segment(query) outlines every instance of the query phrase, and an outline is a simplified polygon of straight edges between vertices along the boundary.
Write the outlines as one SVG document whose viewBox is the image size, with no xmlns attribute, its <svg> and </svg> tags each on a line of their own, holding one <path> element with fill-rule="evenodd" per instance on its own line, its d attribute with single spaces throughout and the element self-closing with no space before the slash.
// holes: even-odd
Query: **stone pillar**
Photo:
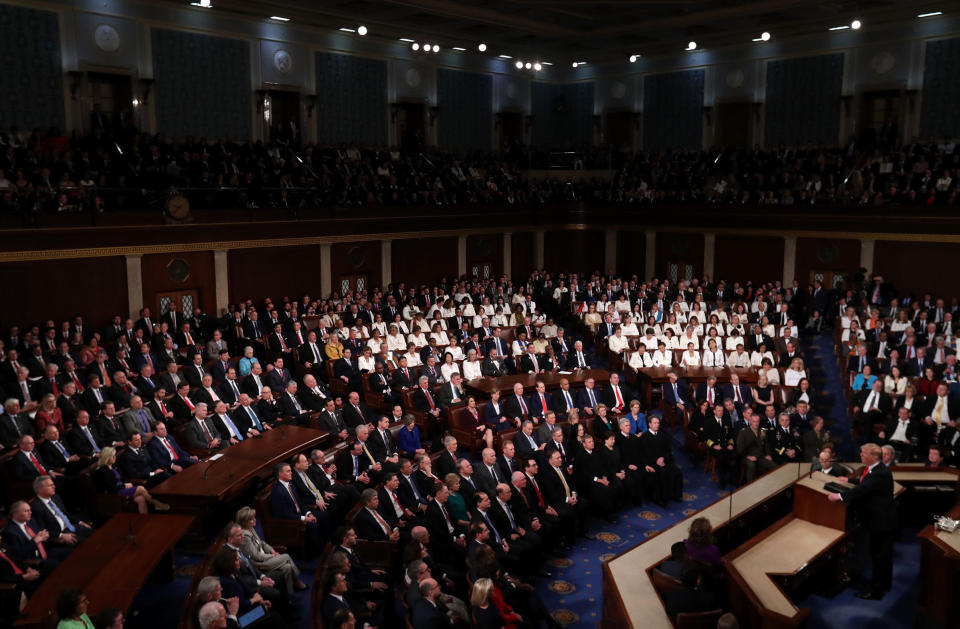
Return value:
<svg viewBox="0 0 960 629">
<path fill-rule="evenodd" d="M 142 258 L 141 254 L 125 255 L 128 296 L 128 304 L 129 316 L 135 320 L 139 317 L 139 312 L 143 306 L 143 293 L 142 270 L 141 264 Z"/>
<path fill-rule="evenodd" d="M 537 230 L 534 234 L 534 265 L 536 269 L 543 269 L 545 265 L 544 263 L 545 241 L 545 230 Z"/>
<path fill-rule="evenodd" d="M 866 276 L 869 278 L 873 271 L 874 260 L 875 240 L 873 239 L 861 239 L 860 260 L 860 267 L 866 269 Z"/>
<path fill-rule="evenodd" d="M 716 283 L 715 272 L 715 234 L 711 233 L 704 234 L 703 274 L 711 280 L 714 284 Z"/>
<path fill-rule="evenodd" d="M 614 229 L 605 229 L 604 270 L 607 272 L 616 271 L 617 261 L 617 231 Z"/>
<path fill-rule="evenodd" d="M 392 240 L 389 239 L 381 240 L 381 287 L 384 291 L 388 285 L 392 282 Z"/>
<path fill-rule="evenodd" d="M 215 299 L 217 315 L 221 315 L 227 312 L 229 301 L 228 252 L 225 250 L 214 250 L 215 280 Z"/>
<path fill-rule="evenodd" d="M 783 287 L 792 287 L 796 274 L 796 261 L 797 239 L 795 236 L 784 237 L 783 283 Z"/>
<path fill-rule="evenodd" d="M 656 263 L 656 231 L 647 231 L 646 236 L 645 265 L 643 280 L 648 280 L 654 277 L 656 273 L 655 265 Z"/>
<path fill-rule="evenodd" d="M 512 269 L 512 232 L 505 232 L 503 235 L 503 241 L 502 245 L 503 251 L 502 261 L 503 265 L 502 273 L 510 277 Z"/>
<path fill-rule="evenodd" d="M 329 297 L 332 292 L 332 279 L 331 256 L 331 244 L 321 244 L 320 249 L 320 268 L 321 294 L 324 298 Z"/>
<path fill-rule="evenodd" d="M 466 259 L 467 251 L 467 237 L 463 235 L 458 237 L 458 278 L 467 274 L 467 263 Z"/>
</svg>

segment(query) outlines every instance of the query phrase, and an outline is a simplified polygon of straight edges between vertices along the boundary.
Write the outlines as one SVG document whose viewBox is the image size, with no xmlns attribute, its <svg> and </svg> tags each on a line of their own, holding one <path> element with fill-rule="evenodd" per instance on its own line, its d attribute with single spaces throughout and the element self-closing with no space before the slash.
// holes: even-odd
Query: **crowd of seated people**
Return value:
<svg viewBox="0 0 960 629">
<path fill-rule="evenodd" d="M 197 208 L 283 207 L 365 207 L 411 205 L 492 204 L 534 204 L 576 201 L 631 204 L 682 202 L 757 205 L 815 204 L 880 205 L 889 203 L 952 205 L 957 193 L 955 143 L 949 138 L 892 147 L 863 143 L 840 147 L 815 146 L 666 152 L 639 152 L 619 157 L 612 176 L 581 179 L 527 177 L 522 170 L 531 164 L 515 153 L 454 155 L 440 150 L 402 151 L 394 147 L 321 146 L 278 139 L 270 143 L 207 138 L 172 139 L 142 133 L 127 125 L 98 127 L 84 136 L 76 132 L 68 137 L 56 129 L 0 132 L 0 212 L 63 212 L 129 210 L 157 206 L 173 186 L 183 191 Z"/>
<path fill-rule="evenodd" d="M 524 626 L 553 621 L 532 590 L 549 554 L 568 550 L 593 518 L 611 521 L 623 506 L 681 500 L 683 480 L 663 418 L 679 416 L 704 453 L 715 460 L 722 484 L 749 480 L 783 462 L 818 459 L 831 445 L 796 337 L 818 313 L 849 327 L 859 316 L 817 283 L 807 288 L 731 283 L 565 275 L 537 271 L 526 279 L 455 280 L 414 288 L 399 284 L 381 292 L 238 303 L 219 319 L 201 312 L 181 313 L 175 303 L 157 317 L 145 307 L 136 321 L 118 316 L 102 330 L 91 329 L 82 319 L 8 330 L 0 372 L 6 398 L 0 428 L 9 479 L 30 483 L 36 498 L 11 504 L 11 523 L 4 531 L 4 579 L 18 586 L 14 608 L 93 530 L 80 477 L 90 471 L 96 493 L 115 495 L 141 512 L 167 510 L 149 491 L 203 457 L 285 424 L 314 425 L 346 445 L 330 456 L 318 448 L 278 465 L 268 501 L 272 517 L 301 522 L 307 535 L 306 555 L 315 557 L 333 544 L 323 582 L 323 614 L 326 624 L 346 623 L 351 614 L 374 623 L 393 614 L 392 599 L 375 593 L 402 584 L 367 570 L 350 551 L 356 540 L 397 544 L 403 551 L 409 612 L 414 627 L 434 627 L 438 612 L 455 624 L 469 624 L 467 611 Z M 264 607 L 266 623 L 296 621 L 296 592 L 303 587 L 294 563 L 257 534 L 255 512 L 245 507 L 224 533 L 225 545 L 196 601 L 223 601 L 227 624 L 253 608 Z M 542 381 L 530 395 L 520 386 L 484 401 L 467 391 L 464 379 L 573 371 L 616 363 L 603 385 L 588 376 L 577 391 L 564 376 L 557 391 L 546 391 Z M 956 460 L 956 402 L 937 400 L 944 381 L 931 398 L 908 407 L 920 445 L 940 444 L 945 464 Z M 643 403 L 636 371 L 659 366 L 668 370 L 661 413 Z M 704 364 L 703 348 L 726 378 L 688 387 L 683 374 Z M 201 604 L 196 611 L 199 624 L 224 620 Z M 931 325 L 948 318 L 950 310 L 932 301 Z M 879 435 L 900 452 L 898 425 Z M 738 373 L 761 372 L 754 387 L 740 383 Z M 454 423 L 478 443 L 457 443 Z M 368 393 L 382 394 L 380 406 L 370 407 Z M 480 445 L 479 459 L 462 454 Z M 873 398 L 859 406 L 874 413 Z"/>
</svg>

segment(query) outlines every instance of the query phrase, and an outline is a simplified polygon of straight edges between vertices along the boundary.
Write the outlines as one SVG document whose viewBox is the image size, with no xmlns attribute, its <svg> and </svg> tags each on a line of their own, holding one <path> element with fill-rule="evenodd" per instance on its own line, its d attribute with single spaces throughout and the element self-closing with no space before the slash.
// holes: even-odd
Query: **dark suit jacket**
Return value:
<svg viewBox="0 0 960 629">
<path fill-rule="evenodd" d="M 395 388 L 410 388 L 416 386 L 416 374 L 415 369 L 407 368 L 407 372 L 405 375 L 402 369 L 398 368 L 391 373 L 391 386 Z"/>
<path fill-rule="evenodd" d="M 349 427 L 354 428 L 362 424 L 366 424 L 368 420 L 369 412 L 362 400 L 358 405 L 360 409 L 359 413 L 355 407 L 345 400 L 342 411 L 343 419 Z"/>
<path fill-rule="evenodd" d="M 851 479 L 855 486 L 841 493 L 843 501 L 856 511 L 860 523 L 872 531 L 891 531 L 897 529 L 897 511 L 893 496 L 893 478 L 889 468 L 879 462 L 861 481 L 858 477 Z"/>
<path fill-rule="evenodd" d="M 31 481 L 41 475 L 39 471 L 25 453 L 21 451 L 12 457 L 8 463 L 8 469 L 11 477 L 16 480 L 25 481 Z M 53 465 L 44 459 L 42 455 L 35 449 L 32 453 L 37 459 L 42 467 L 49 472 L 52 469 Z"/>
<path fill-rule="evenodd" d="M 526 403 L 528 406 L 529 414 L 533 417 L 542 418 L 544 415 L 543 407 L 538 393 L 535 391 L 526 399 Z M 554 410 L 553 405 L 554 401 L 552 396 L 548 392 L 544 392 L 543 396 L 548 410 Z M 565 407 L 565 402 L 561 399 L 561 401 Z M 565 408 L 563 412 L 567 412 Z"/>
<path fill-rule="evenodd" d="M 107 417 L 101 415 L 94 421 L 90 423 L 97 432 L 101 442 L 107 444 L 120 441 L 126 441 L 126 435 L 123 434 L 123 430 L 119 415 L 113 415 L 116 422 L 116 428 L 113 424 Z"/>
<path fill-rule="evenodd" d="M 125 479 L 147 479 L 155 468 L 151 467 L 151 462 L 146 449 L 142 447 L 135 453 L 131 448 L 127 447 L 119 456 L 117 462 L 117 468 L 121 475 Z"/>
<path fill-rule="evenodd" d="M 185 467 L 192 463 L 187 452 L 183 451 L 171 434 L 165 438 L 179 458 L 175 462 L 168 451 L 162 444 L 159 438 L 155 437 L 148 442 L 144 448 L 147 452 L 151 467 L 154 469 L 159 468 L 168 469 L 175 463 L 180 466 Z"/>
<path fill-rule="evenodd" d="M 84 457 L 92 457 L 95 453 L 94 448 L 78 426 L 75 425 L 63 435 L 62 439 L 67 445 L 69 450 L 74 453 Z M 90 433 L 98 447 L 102 449 L 103 444 L 98 435 L 92 426 L 88 426 Z"/>
<path fill-rule="evenodd" d="M 417 601 L 413 610 L 413 626 L 417 629 L 442 629 L 450 625 L 449 619 L 438 607 L 426 599 L 422 598 Z"/>
<path fill-rule="evenodd" d="M 459 473 L 457 467 L 457 463 L 455 463 L 451 454 L 445 449 L 444 449 L 433 464 L 437 472 L 437 477 L 444 478 L 449 473 Z"/>
<path fill-rule="evenodd" d="M 538 479 L 540 490 L 544 500 L 548 505 L 556 507 L 564 505 L 566 500 L 566 494 L 562 483 L 553 468 L 548 465 L 544 465 Z M 566 470 L 560 469 L 571 492 L 577 490 L 571 477 L 567 474 Z"/>
<path fill-rule="evenodd" d="M 697 385 L 696 394 L 696 401 L 706 400 L 708 388 L 705 382 Z M 718 384 L 713 387 L 713 404 L 721 403 L 724 399 L 724 392 Z"/>
<path fill-rule="evenodd" d="M 388 541 L 388 535 L 384 533 L 382 528 L 377 522 L 374 516 L 365 508 L 361 508 L 357 513 L 354 519 L 354 526 L 358 537 L 365 540 L 380 541 Z"/>
<path fill-rule="evenodd" d="M 26 434 L 34 436 L 35 431 L 32 423 L 26 415 L 22 413 L 15 416 L 11 416 L 4 412 L 0 417 L 0 444 L 4 449 L 16 447 L 21 435 Z M 14 423 L 19 427 L 19 431 L 14 427 Z"/>
<path fill-rule="evenodd" d="M 692 402 L 690 398 L 689 389 L 686 380 L 678 378 L 676 383 L 677 385 L 677 392 L 681 400 L 677 400 L 672 385 L 669 381 L 664 383 L 662 392 L 663 400 L 666 404 L 676 405 L 678 401 L 682 402 L 685 406 L 691 406 Z"/>
<path fill-rule="evenodd" d="M 31 502 L 32 514 L 32 520 L 35 521 L 40 528 L 34 531 L 45 529 L 50 533 L 51 540 L 58 538 L 63 531 L 59 525 L 56 518 L 53 514 L 42 502 L 39 497 L 35 497 Z M 70 512 L 66 507 L 62 499 L 59 495 L 54 495 L 51 499 L 63 513 L 67 516 L 71 523 L 75 528 L 79 528 L 79 521 L 88 519 L 81 514 Z"/>
<path fill-rule="evenodd" d="M 278 480 L 272 488 L 269 497 L 272 515 L 275 518 L 291 520 L 300 520 L 302 515 L 307 513 L 304 503 L 298 495 L 296 503 Z"/>
<path fill-rule="evenodd" d="M 511 393 L 501 397 L 502 408 L 502 412 L 505 417 L 514 418 L 521 418 L 526 419 L 530 417 L 531 413 L 531 409 L 526 398 L 522 398 L 526 409 L 523 408 L 516 395 Z"/>
<path fill-rule="evenodd" d="M 2 532 L 2 541 L 7 550 L 7 556 L 17 561 L 21 561 L 40 558 L 39 551 L 35 542 L 26 536 L 14 522 L 10 521 Z M 27 522 L 27 526 L 36 533 L 43 529 L 36 520 L 32 519 Z"/>
</svg>

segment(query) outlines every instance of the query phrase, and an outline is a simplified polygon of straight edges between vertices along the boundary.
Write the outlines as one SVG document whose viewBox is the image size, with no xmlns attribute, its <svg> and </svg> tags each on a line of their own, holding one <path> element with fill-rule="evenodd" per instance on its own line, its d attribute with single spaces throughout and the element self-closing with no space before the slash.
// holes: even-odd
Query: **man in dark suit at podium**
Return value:
<svg viewBox="0 0 960 629">
<path fill-rule="evenodd" d="M 861 446 L 860 457 L 865 467 L 858 478 L 839 478 L 855 485 L 842 492 L 829 494 L 828 499 L 833 502 L 842 501 L 854 509 L 860 525 L 866 528 L 869 538 L 869 551 L 872 558 L 872 577 L 870 589 L 857 594 L 858 599 L 879 600 L 891 589 L 892 575 L 893 547 L 897 526 L 897 513 L 893 495 L 893 478 L 889 469 L 881 463 L 881 448 L 872 442 Z"/>
</svg>

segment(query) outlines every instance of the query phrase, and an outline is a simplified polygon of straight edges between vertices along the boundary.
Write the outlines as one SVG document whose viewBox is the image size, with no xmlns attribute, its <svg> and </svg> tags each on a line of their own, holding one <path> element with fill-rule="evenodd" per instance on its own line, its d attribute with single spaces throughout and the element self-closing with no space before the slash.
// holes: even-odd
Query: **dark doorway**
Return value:
<svg viewBox="0 0 960 629">
<path fill-rule="evenodd" d="M 611 111 L 606 113 L 605 118 L 604 141 L 615 150 L 622 151 L 628 151 L 632 150 L 634 142 L 634 116 L 633 112 L 627 111 Z"/>
<path fill-rule="evenodd" d="M 899 135 L 899 120 L 901 112 L 902 94 L 900 90 L 886 90 L 882 91 L 865 92 L 860 95 L 860 108 L 857 129 L 858 140 L 866 146 L 878 146 L 885 147 L 892 146 L 898 143 Z"/>
<path fill-rule="evenodd" d="M 301 142 L 300 109 L 300 92 L 280 90 L 269 90 L 269 94 L 271 105 L 271 129 L 270 133 L 271 141 L 287 141 L 296 146 Z"/>
<path fill-rule="evenodd" d="M 752 144 L 751 130 L 753 113 L 753 107 L 751 103 L 719 103 L 716 107 L 716 142 L 719 146 L 733 148 L 746 148 Z"/>
<path fill-rule="evenodd" d="M 87 118 L 85 130 L 103 129 L 109 126 L 119 128 L 129 121 L 132 114 L 133 88 L 131 75 L 95 72 L 88 72 L 87 77 L 87 86 L 90 108 Z"/>
<path fill-rule="evenodd" d="M 420 151 L 424 148 L 426 133 L 426 106 L 421 103 L 399 103 L 399 113 L 397 123 L 397 135 L 401 148 L 407 150 Z"/>
</svg>

